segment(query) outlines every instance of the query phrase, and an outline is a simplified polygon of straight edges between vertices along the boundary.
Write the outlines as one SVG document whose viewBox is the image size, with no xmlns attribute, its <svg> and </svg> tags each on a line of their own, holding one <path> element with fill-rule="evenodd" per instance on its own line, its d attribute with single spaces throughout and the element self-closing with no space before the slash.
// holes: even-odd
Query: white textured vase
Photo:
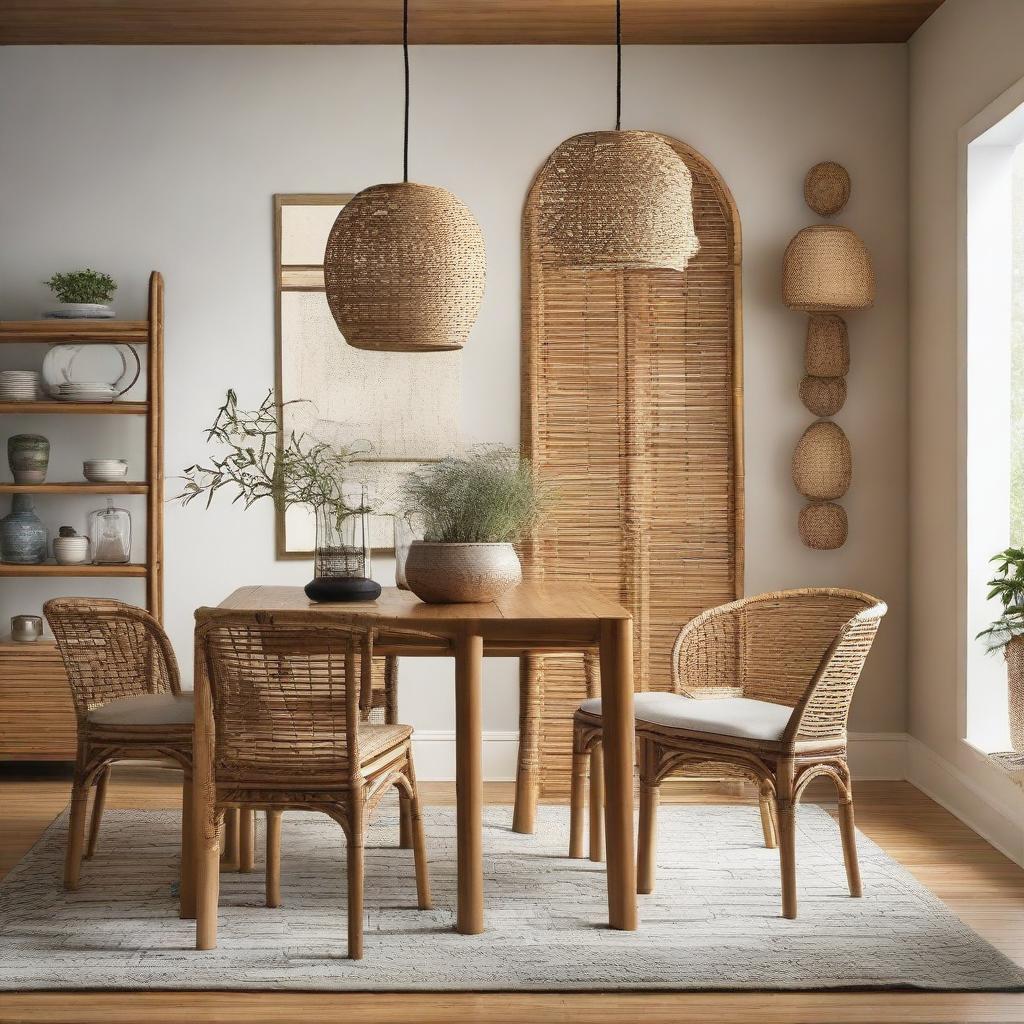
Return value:
<svg viewBox="0 0 1024 1024">
<path fill-rule="evenodd" d="M 405 567 L 405 576 L 408 587 L 417 597 L 428 603 L 475 603 L 493 600 L 522 581 L 521 563 L 511 543 L 438 543 L 415 541 L 411 544 Z"/>
</svg>

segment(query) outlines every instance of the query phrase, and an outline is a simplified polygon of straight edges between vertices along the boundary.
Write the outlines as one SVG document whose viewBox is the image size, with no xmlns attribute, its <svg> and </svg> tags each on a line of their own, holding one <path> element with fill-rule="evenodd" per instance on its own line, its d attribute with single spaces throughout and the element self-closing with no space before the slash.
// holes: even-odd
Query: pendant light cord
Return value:
<svg viewBox="0 0 1024 1024">
<path fill-rule="evenodd" d="M 408 183 L 409 125 L 410 91 L 410 73 L 408 43 L 408 32 L 409 4 L 408 0 L 403 0 L 403 52 L 405 93 L 404 114 L 403 151 L 403 181 Z"/>
<path fill-rule="evenodd" d="M 621 32 L 621 0 L 616 0 L 616 116 L 615 131 L 621 130 L 621 104 L 622 82 L 622 55 Z"/>
</svg>

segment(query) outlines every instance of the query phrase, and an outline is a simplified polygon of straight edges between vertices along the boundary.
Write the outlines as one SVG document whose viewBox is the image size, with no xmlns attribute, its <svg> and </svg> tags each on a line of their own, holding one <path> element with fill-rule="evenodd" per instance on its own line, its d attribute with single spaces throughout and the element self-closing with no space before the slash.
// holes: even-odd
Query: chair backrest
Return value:
<svg viewBox="0 0 1024 1024">
<path fill-rule="evenodd" d="M 360 702 L 363 689 L 369 694 L 373 632 L 361 627 L 254 612 L 221 612 L 199 609 L 196 642 L 210 682 L 214 730 L 214 767 L 218 782 L 233 781 L 249 785 L 304 786 L 314 779 L 328 777 L 340 786 L 358 777 Z"/>
<path fill-rule="evenodd" d="M 64 597 L 50 600 L 44 606 L 44 614 L 55 638 L 69 681 L 77 717 L 81 723 L 92 709 L 120 698 L 163 693 L 180 694 L 180 676 L 174 653 L 166 634 L 154 617 L 144 610 L 118 601 L 93 598 Z"/>
</svg>

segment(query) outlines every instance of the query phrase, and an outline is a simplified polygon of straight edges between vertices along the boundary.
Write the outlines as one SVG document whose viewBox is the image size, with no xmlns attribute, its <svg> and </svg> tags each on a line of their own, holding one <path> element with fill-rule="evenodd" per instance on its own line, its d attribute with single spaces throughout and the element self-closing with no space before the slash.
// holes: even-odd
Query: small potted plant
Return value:
<svg viewBox="0 0 1024 1024">
<path fill-rule="evenodd" d="M 478 447 L 462 457 L 452 457 L 425 467 L 410 475 L 404 486 L 406 516 L 417 516 L 424 526 L 424 540 L 411 543 L 405 568 L 408 589 L 429 604 L 491 601 L 522 581 L 522 569 L 513 544 L 537 523 L 549 498 L 549 491 L 539 484 L 529 463 L 507 447 Z"/>
<path fill-rule="evenodd" d="M 998 598 L 1003 608 L 1002 615 L 978 635 L 977 639 L 984 639 L 988 652 L 1002 651 L 1007 664 L 1008 682 L 1008 701 L 1011 742 L 1015 751 L 1024 752 L 1024 571 L 1024 549 L 1011 547 L 994 556 L 990 561 L 997 565 L 997 574 L 989 583 L 989 599 Z"/>
<path fill-rule="evenodd" d="M 116 314 L 109 306 L 118 285 L 110 275 L 87 268 L 83 270 L 56 273 L 45 283 L 52 290 L 60 305 L 46 312 L 48 318 L 95 318 L 100 319 L 113 318 Z"/>
</svg>

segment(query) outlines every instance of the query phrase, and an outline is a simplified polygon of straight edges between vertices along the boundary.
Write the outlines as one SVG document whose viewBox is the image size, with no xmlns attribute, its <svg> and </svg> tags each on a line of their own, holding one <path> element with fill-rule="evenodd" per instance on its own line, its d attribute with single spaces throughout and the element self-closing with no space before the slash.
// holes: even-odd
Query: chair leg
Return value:
<svg viewBox="0 0 1024 1024">
<path fill-rule="evenodd" d="M 408 755 L 408 773 L 412 794 L 409 800 L 411 832 L 412 832 L 418 904 L 418 909 L 427 910 L 432 909 L 432 904 L 424 826 L 422 818 L 420 801 L 411 749 Z"/>
<path fill-rule="evenodd" d="M 414 837 L 412 804 L 408 795 L 400 785 L 398 789 L 400 814 L 399 821 L 399 849 L 413 849 Z"/>
<path fill-rule="evenodd" d="M 780 858 L 783 917 L 795 920 L 797 913 L 795 823 L 796 803 L 794 796 L 794 766 L 791 759 L 780 763 L 777 772 L 777 792 L 778 838 Z"/>
<path fill-rule="evenodd" d="M 605 792 L 603 762 L 603 749 L 599 742 L 593 745 L 590 755 L 590 790 L 589 813 L 589 859 L 594 862 L 602 862 L 604 858 L 604 849 L 605 831 L 604 824 Z"/>
<path fill-rule="evenodd" d="M 75 890 L 79 887 L 81 861 L 85 843 L 85 834 L 89 787 L 83 774 L 76 768 L 72 789 L 68 837 L 64 873 L 64 889 Z"/>
<path fill-rule="evenodd" d="M 659 794 L 657 786 L 641 781 L 640 790 L 637 871 L 637 893 L 649 894 L 654 891 L 656 868 L 657 813 Z"/>
<path fill-rule="evenodd" d="M 352 793 L 352 806 L 349 816 L 350 830 L 348 838 L 347 866 L 348 914 L 348 958 L 353 959 L 363 959 L 363 905 L 364 883 L 364 823 L 363 795 L 361 790 Z"/>
<path fill-rule="evenodd" d="M 759 795 L 759 803 L 765 848 L 774 849 L 778 847 L 778 834 L 776 820 L 774 795 L 763 788 Z"/>
<path fill-rule="evenodd" d="M 242 807 L 239 811 L 238 872 L 248 873 L 254 869 L 255 859 L 255 811 L 249 807 Z"/>
<path fill-rule="evenodd" d="M 179 891 L 179 918 L 184 919 L 194 919 L 196 915 L 196 878 L 194 825 L 193 789 L 191 775 L 186 773 L 183 781 L 181 835 L 181 853 Z"/>
<path fill-rule="evenodd" d="M 222 857 L 218 842 L 218 834 L 226 826 L 220 824 L 212 794 L 202 792 L 198 787 L 194 787 L 193 794 L 194 819 L 193 834 L 194 861 L 196 873 L 196 950 L 208 950 L 216 948 L 217 939 L 220 869 Z"/>
<path fill-rule="evenodd" d="M 585 787 L 590 754 L 577 751 L 578 742 L 574 736 L 574 751 L 572 757 L 572 766 L 570 800 L 570 830 L 569 857 L 579 859 L 584 857 L 583 842 Z"/>
<path fill-rule="evenodd" d="M 221 868 L 227 870 L 238 868 L 239 856 L 240 820 L 239 808 L 229 807 L 224 811 L 223 828 L 223 841 L 221 857 Z"/>
<path fill-rule="evenodd" d="M 277 809 L 268 809 L 266 813 L 265 900 L 267 907 L 274 908 L 281 906 L 280 885 L 281 822 L 282 816 L 282 811 Z"/>
<path fill-rule="evenodd" d="M 105 806 L 107 789 L 110 773 L 110 765 L 106 765 L 99 773 L 96 780 L 92 811 L 90 819 L 88 838 L 85 853 L 85 859 L 90 859 L 94 856 L 98 840 L 100 827 Z"/>
<path fill-rule="evenodd" d="M 539 742 L 542 700 L 540 661 L 539 657 L 523 655 L 520 659 L 520 688 L 519 692 L 520 712 L 520 728 L 513 825 L 513 830 L 520 833 L 532 834 L 535 830 L 536 809 L 538 800 Z"/>
<path fill-rule="evenodd" d="M 847 769 L 845 773 L 845 793 L 840 787 L 839 820 L 845 867 L 851 897 L 862 897 L 862 886 L 856 844 L 854 810 L 851 780 Z"/>
</svg>

